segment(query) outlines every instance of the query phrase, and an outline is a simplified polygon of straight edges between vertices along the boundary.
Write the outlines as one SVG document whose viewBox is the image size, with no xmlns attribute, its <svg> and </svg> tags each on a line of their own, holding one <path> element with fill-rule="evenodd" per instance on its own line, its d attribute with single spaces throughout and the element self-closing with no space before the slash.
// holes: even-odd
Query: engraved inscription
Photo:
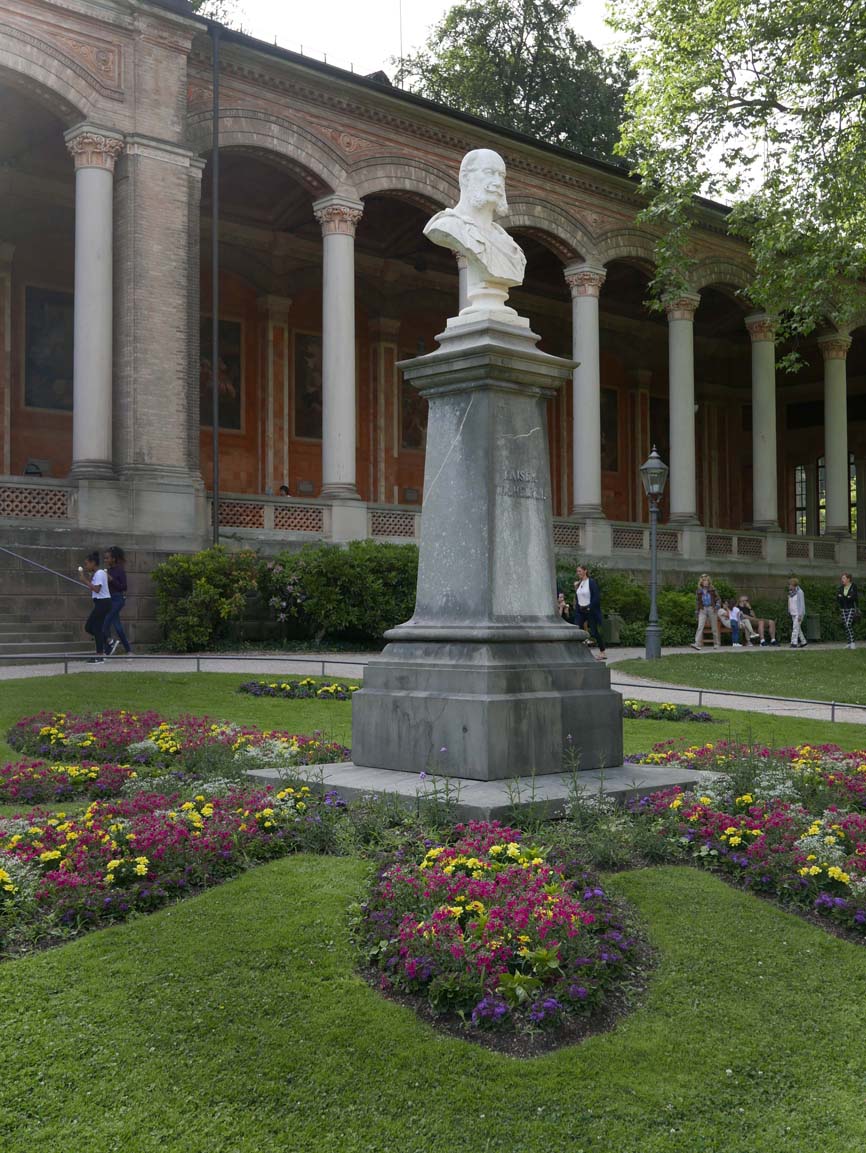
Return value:
<svg viewBox="0 0 866 1153">
<path fill-rule="evenodd" d="M 504 471 L 502 481 L 496 485 L 496 496 L 547 501 L 548 497 L 547 489 L 541 481 L 537 473 L 531 470 L 511 468 Z"/>
</svg>

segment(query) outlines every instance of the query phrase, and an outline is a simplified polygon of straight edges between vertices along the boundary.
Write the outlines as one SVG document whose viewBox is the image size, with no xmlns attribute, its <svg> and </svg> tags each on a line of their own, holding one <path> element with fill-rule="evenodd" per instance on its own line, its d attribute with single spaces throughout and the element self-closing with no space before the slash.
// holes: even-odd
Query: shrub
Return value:
<svg viewBox="0 0 866 1153">
<path fill-rule="evenodd" d="M 228 637 L 232 625 L 242 619 L 249 595 L 256 592 L 260 561 L 252 551 L 229 552 L 221 545 L 198 553 L 173 555 L 154 569 L 152 576 L 157 598 L 158 618 L 170 650 L 182 652 L 211 648 Z"/>
<path fill-rule="evenodd" d="M 409 619 L 414 610 L 417 579 L 418 551 L 416 546 L 359 541 L 344 546 L 312 545 L 297 553 L 284 553 L 262 565 L 261 593 L 278 622 L 287 625 L 297 621 L 318 644 L 326 637 L 376 644 L 385 631 Z"/>
<path fill-rule="evenodd" d="M 666 645 L 684 645 L 693 642 L 696 627 L 695 604 L 695 596 L 693 590 L 686 591 L 663 587 L 658 594 L 657 600 L 659 616 L 662 626 L 662 643 Z"/>
</svg>

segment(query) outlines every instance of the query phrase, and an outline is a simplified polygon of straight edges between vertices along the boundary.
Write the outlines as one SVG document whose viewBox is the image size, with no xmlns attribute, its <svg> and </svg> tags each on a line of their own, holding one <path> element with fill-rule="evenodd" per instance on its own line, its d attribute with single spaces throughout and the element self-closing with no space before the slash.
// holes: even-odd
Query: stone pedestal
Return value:
<svg viewBox="0 0 866 1153">
<path fill-rule="evenodd" d="M 581 770 L 619 765 L 622 759 L 621 697 L 610 689 L 609 671 L 588 653 L 582 631 L 562 622 L 555 611 L 555 575 L 547 435 L 547 401 L 572 373 L 575 364 L 537 351 L 537 337 L 524 325 L 463 315 L 439 337 L 439 350 L 401 365 L 406 377 L 429 401 L 423 523 L 416 607 L 412 621 L 388 632 L 386 650 L 368 665 L 364 687 L 353 699 L 353 758 L 355 765 L 419 773 L 433 770 L 461 778 L 488 780 L 563 772 L 564 751 L 573 749 Z"/>
</svg>

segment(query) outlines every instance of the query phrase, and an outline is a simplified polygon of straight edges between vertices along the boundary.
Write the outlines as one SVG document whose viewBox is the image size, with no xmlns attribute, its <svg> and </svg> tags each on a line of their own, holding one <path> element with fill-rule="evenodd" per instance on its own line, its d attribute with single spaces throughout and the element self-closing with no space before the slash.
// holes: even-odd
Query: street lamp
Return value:
<svg viewBox="0 0 866 1153">
<path fill-rule="evenodd" d="M 661 655 L 661 628 L 658 621 L 657 600 L 657 524 L 659 503 L 663 495 L 669 470 L 653 446 L 650 456 L 640 469 L 641 479 L 648 501 L 650 513 L 650 544 L 651 560 L 650 593 L 651 598 L 649 620 L 646 632 L 645 660 L 659 659 Z"/>
</svg>

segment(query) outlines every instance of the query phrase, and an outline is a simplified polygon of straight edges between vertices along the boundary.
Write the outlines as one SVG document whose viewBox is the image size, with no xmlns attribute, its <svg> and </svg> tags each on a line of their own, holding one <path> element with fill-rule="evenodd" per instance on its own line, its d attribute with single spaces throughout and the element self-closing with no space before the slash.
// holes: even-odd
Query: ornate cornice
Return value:
<svg viewBox="0 0 866 1153">
<path fill-rule="evenodd" d="M 700 295 L 685 294 L 679 297 L 667 299 L 663 304 L 669 321 L 693 321 L 694 313 L 700 304 Z"/>
<path fill-rule="evenodd" d="M 73 157 L 76 170 L 82 168 L 99 168 L 113 172 L 116 160 L 122 151 L 124 146 L 123 137 L 84 127 L 76 127 L 66 134 L 65 138 L 68 151 Z"/>
</svg>

